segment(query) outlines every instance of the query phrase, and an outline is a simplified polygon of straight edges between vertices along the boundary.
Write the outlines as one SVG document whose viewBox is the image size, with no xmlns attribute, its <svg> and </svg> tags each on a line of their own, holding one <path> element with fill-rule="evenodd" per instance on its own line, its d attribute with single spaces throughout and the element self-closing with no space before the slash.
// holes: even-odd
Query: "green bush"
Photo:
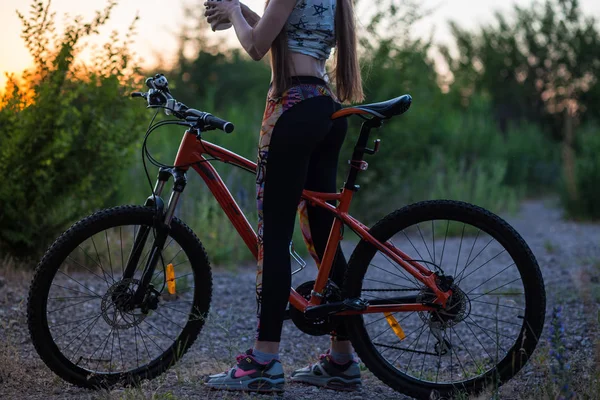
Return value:
<svg viewBox="0 0 600 400">
<path fill-rule="evenodd" d="M 113 1 L 88 24 L 76 18 L 68 22 L 63 35 L 56 35 L 54 29 L 54 15 L 49 11 L 50 2 L 41 1 L 32 5 L 29 18 L 20 15 L 23 25 L 23 37 L 35 63 L 34 68 L 23 75 L 27 83 L 22 84 L 13 76 L 0 103 L 0 174 L 4 178 L 0 189 L 0 244 L 2 251 L 18 257 L 35 256 L 70 223 L 87 213 L 104 205 L 114 192 L 118 183 L 116 178 L 132 150 L 132 144 L 140 136 L 133 133 L 141 120 L 143 107 L 133 107 L 127 95 L 131 88 L 139 84 L 128 46 L 133 28 L 122 42 L 115 33 L 90 65 L 75 64 L 74 58 L 82 46 L 81 41 L 92 34 L 108 19 L 115 4 Z"/>
<path fill-rule="evenodd" d="M 405 114 L 385 124 L 381 131 L 373 135 L 382 138 L 382 150 L 375 157 L 369 158 L 369 170 L 359 177 L 359 182 L 364 189 L 357 197 L 357 205 L 354 210 L 357 215 L 372 222 L 388 212 L 409 203 L 425 200 L 442 198 L 468 201 L 496 212 L 515 211 L 517 200 L 525 194 L 529 179 L 534 176 L 541 161 L 546 159 L 544 150 L 534 149 L 535 145 L 548 145 L 538 140 L 537 131 L 516 128 L 507 135 L 503 135 L 495 125 L 487 101 L 483 98 L 477 98 L 468 109 L 458 112 L 441 101 L 438 118 L 432 118 L 427 104 L 419 104 L 416 95 L 413 107 Z"/>
<path fill-rule="evenodd" d="M 575 161 L 575 180 L 577 192 L 575 198 L 569 194 L 563 182 L 561 196 L 562 202 L 568 215 L 574 218 L 596 220 L 600 219 L 600 182 L 600 135 L 600 128 L 597 124 L 589 123 L 577 131 L 577 140 L 575 152 L 576 156 Z"/>
<path fill-rule="evenodd" d="M 556 190 L 560 181 L 560 171 L 561 165 L 559 144 L 551 139 L 536 125 L 529 123 L 523 123 L 508 128 L 503 145 L 502 157 L 507 163 L 507 170 L 504 182 L 509 186 L 524 188 L 529 195 L 535 195 Z"/>
</svg>

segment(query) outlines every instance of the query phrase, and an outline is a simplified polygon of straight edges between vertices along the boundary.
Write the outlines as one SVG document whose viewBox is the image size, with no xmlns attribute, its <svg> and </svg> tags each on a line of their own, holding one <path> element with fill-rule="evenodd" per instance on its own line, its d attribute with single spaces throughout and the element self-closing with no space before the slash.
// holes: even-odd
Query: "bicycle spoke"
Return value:
<svg viewBox="0 0 600 400">
<path fill-rule="evenodd" d="M 102 316 L 98 316 L 94 321 L 92 324 L 92 325 L 85 336 L 81 341 L 77 349 L 72 355 L 73 358 L 75 358 L 81 347 L 89 335 L 100 318 Z M 79 361 L 75 363 L 77 366 L 80 360 Z"/>
<path fill-rule="evenodd" d="M 68 278 L 75 282 L 87 290 L 91 293 L 98 297 L 102 297 L 97 294 L 97 293 L 90 289 L 89 288 L 73 278 L 63 272 L 59 269 L 60 270 L 56 271 L 64 275 Z"/>
<path fill-rule="evenodd" d="M 431 223 L 432 227 L 432 231 L 433 253 L 433 262 L 435 266 L 436 264 L 435 265 L 436 260 L 436 256 L 435 237 L 435 229 L 434 222 L 432 219 Z"/>
<path fill-rule="evenodd" d="M 109 372 L 112 372 L 113 357 L 114 341 L 115 337 L 114 332 L 113 332 L 111 344 L 110 360 L 109 365 Z"/>
<path fill-rule="evenodd" d="M 406 280 L 416 285 L 418 287 L 420 283 L 417 280 L 417 279 L 412 276 L 407 274 L 404 269 L 399 268 L 396 264 L 390 260 L 388 256 L 382 253 L 381 253 L 388 262 L 389 263 L 393 266 L 403 275 Z M 388 241 L 392 244 L 392 246 L 396 248 L 396 247 L 392 241 Z M 411 261 L 409 260 L 408 260 L 406 261 Z"/>
<path fill-rule="evenodd" d="M 402 232 L 413 248 L 419 257 L 419 259 L 425 260 L 424 259 L 424 257 L 423 257 L 410 239 L 408 235 L 406 234 L 405 230 L 402 230 Z"/>
<path fill-rule="evenodd" d="M 456 358 L 462 370 L 465 377 L 466 378 L 468 378 L 468 374 L 464 368 L 461 361 L 459 356 L 455 349 L 455 346 L 451 346 L 450 350 L 452 355 L 452 353 L 453 351 L 456 356 Z M 451 338 L 452 338 L 451 333 L 452 335 L 452 331 L 451 329 L 450 338 L 450 343 L 452 343 Z M 451 363 L 450 370 L 452 374 L 452 361 Z"/>
<path fill-rule="evenodd" d="M 190 315 L 190 313 L 179 310 L 175 308 L 169 307 L 165 305 L 161 305 L 161 308 L 165 308 L 170 310 L 178 312 L 185 315 Z"/>
<path fill-rule="evenodd" d="M 461 238 L 459 246 L 455 268 L 455 270 L 453 276 L 456 277 L 459 261 L 461 253 L 462 245 L 464 237 L 465 227 L 465 223 L 463 223 L 462 231 L 461 234 Z"/>
<path fill-rule="evenodd" d="M 156 342 L 152 337 L 145 332 L 138 326 L 139 330 L 140 328 L 140 333 L 141 333 L 145 334 L 147 338 L 151 340 L 155 345 L 157 347 L 164 353 L 165 350 L 159 345 Z M 149 359 L 153 358 L 150 355 L 149 354 Z"/>
<path fill-rule="evenodd" d="M 111 328 L 109 332 L 105 338 L 90 356 L 88 360 L 92 362 L 93 362 L 94 358 L 94 356 L 99 349 L 104 344 L 103 350 L 102 351 L 98 359 L 98 361 L 95 372 L 96 370 L 97 372 L 99 367 L 102 359 L 102 356 L 106 346 L 108 343 L 108 339 L 112 333 L 114 328 Z"/>
<path fill-rule="evenodd" d="M 81 291 L 66 287 L 53 283 L 50 285 L 54 286 L 67 290 L 84 294 L 85 295 L 89 295 L 86 293 Z M 100 298 L 102 297 L 94 293 L 94 297 Z"/>
<path fill-rule="evenodd" d="M 85 300 L 80 302 L 63 307 L 49 311 L 47 311 L 47 314 L 49 314 L 66 309 L 67 308 L 82 304 L 96 299 L 97 298 L 93 298 L 91 299 Z"/>
<path fill-rule="evenodd" d="M 503 269 L 499 272 L 494 275 L 483 282 L 476 287 L 472 289 L 468 292 L 466 293 L 468 294 L 472 293 L 472 292 L 491 280 L 505 271 L 509 268 L 516 265 L 515 264 L 514 262 Z"/>
<path fill-rule="evenodd" d="M 175 259 L 180 253 L 183 249 L 181 247 L 179 250 L 171 259 L 167 264 L 168 264 L 172 263 Z"/>
<path fill-rule="evenodd" d="M 385 269 L 373 264 L 370 264 L 370 266 L 372 266 L 389 274 L 399 278 L 403 278 L 401 276 L 393 273 Z M 403 285 L 405 286 L 404 287 L 409 288 L 411 287 L 407 286 Z"/>
<path fill-rule="evenodd" d="M 523 325 L 521 324 L 498 319 L 496 319 L 482 315 L 472 313 L 469 315 L 482 318 L 492 320 L 499 322 L 501 322 L 512 325 L 519 326 L 519 327 Z"/>
<path fill-rule="evenodd" d="M 405 286 L 396 284 L 388 282 L 385 282 L 368 278 L 366 278 L 363 280 L 370 281 L 385 284 L 392 285 L 398 287 L 407 287 Z"/>
<path fill-rule="evenodd" d="M 50 328 L 67 325 L 74 323 L 83 321 L 87 321 L 93 318 L 98 317 L 102 315 L 102 313 L 99 313 L 99 314 L 89 317 L 73 321 L 68 321 L 63 323 L 50 325 L 48 327 Z"/>
<path fill-rule="evenodd" d="M 420 334 L 409 344 L 407 348 L 411 348 L 412 346 L 415 342 L 422 334 L 424 330 L 427 326 L 428 325 L 424 324 L 420 327 Z M 406 348 L 400 352 L 400 354 L 390 363 L 395 366 L 396 361 L 406 352 Z M 410 334 L 406 335 L 407 338 L 419 329 L 418 327 L 417 329 L 413 330 Z"/>
<path fill-rule="evenodd" d="M 136 349 L 136 367 L 139 367 L 139 354 L 138 349 L 137 332 L 137 327 L 134 326 L 134 341 Z"/>
<path fill-rule="evenodd" d="M 108 234 L 106 229 L 104 232 L 106 241 L 108 257 L 109 257 L 109 262 L 111 274 L 111 278 L 113 282 L 115 282 L 114 278 L 114 274 L 112 264 L 112 259 L 108 241 Z"/>
<path fill-rule="evenodd" d="M 76 329 L 80 327 L 82 325 L 76 325 L 76 326 L 63 333 L 59 336 L 55 336 L 53 335 L 55 343 L 59 343 L 57 342 L 68 334 L 72 332 Z M 101 315 L 102 314 L 98 314 L 98 315 L 93 316 L 85 319 L 85 321 L 89 321 L 89 320 L 97 317 Z M 64 324 L 59 324 L 59 326 L 62 326 L 67 325 L 71 322 Z"/>
<path fill-rule="evenodd" d="M 474 325 L 480 329 L 492 342 L 494 342 L 496 348 L 501 348 L 506 354 L 507 352 L 501 345 L 501 344 L 494 340 L 487 332 L 492 332 L 500 336 L 503 336 L 508 338 L 511 339 L 511 337 L 504 335 L 503 335 L 496 331 L 481 327 L 478 323 L 469 316 L 468 319 L 470 319 Z"/>
<path fill-rule="evenodd" d="M 493 238 L 492 238 L 471 261 L 467 263 L 459 275 L 460 277 L 460 279 L 454 279 L 459 282 L 458 283 L 459 285 L 462 280 L 463 275 L 466 270 L 482 253 L 494 240 Z"/>
<path fill-rule="evenodd" d="M 470 276 L 474 273 L 479 270 L 493 260 L 506 251 L 504 248 L 500 253 L 497 254 L 493 257 L 477 268 L 469 273 L 467 276 L 463 276 L 458 283 L 459 284 L 465 279 Z M 505 268 L 507 269 L 511 266 L 515 265 L 515 263 L 514 263 Z M 490 278 L 491 279 L 494 277 Z"/>
<path fill-rule="evenodd" d="M 104 277 L 99 276 L 91 270 L 80 263 L 68 255 L 67 258 L 79 266 L 90 272 L 92 274 L 102 280 L 106 282 L 108 288 L 109 286 L 110 288 L 110 284 L 104 275 Z"/>
<path fill-rule="evenodd" d="M 447 238 L 450 221 L 448 219 L 447 221 L 446 231 L 445 233 L 442 251 L 439 267 L 442 268 L 443 264 L 443 257 L 446 245 Z M 460 249 L 459 252 L 460 254 Z"/>
<path fill-rule="evenodd" d="M 469 330 L 478 342 L 480 345 L 488 355 L 490 359 L 494 359 L 489 353 L 487 350 L 487 348 L 483 345 L 479 339 L 478 335 L 476 335 L 469 324 L 465 321 L 463 321 Z"/>
<path fill-rule="evenodd" d="M 511 306 L 505 305 L 487 302 L 482 301 L 478 300 L 469 300 L 472 302 L 486 304 L 501 307 L 519 310 L 522 311 L 526 310 L 524 309 L 526 308 Z"/>
<path fill-rule="evenodd" d="M 476 295 L 478 296 L 470 299 L 472 301 L 484 296 L 489 295 L 498 290 L 515 282 L 520 281 L 520 278 L 517 278 L 513 280 L 494 289 L 488 292 L 479 294 L 480 293 L 471 293 L 472 295 Z M 518 292 L 516 293 L 512 293 L 508 294 L 502 293 L 492 294 L 495 295 L 511 296 L 518 295 L 524 295 L 524 293 L 522 292 Z"/>
<path fill-rule="evenodd" d="M 425 328 L 427 328 L 427 324 L 423 324 L 423 328 L 421 332 L 417 338 L 417 343 L 416 341 L 415 349 L 418 349 L 420 339 L 424 332 Z M 405 372 L 408 372 L 411 363 L 415 353 L 413 352 L 411 352 L 411 357 L 410 355 L 409 361 L 405 370 Z"/>
<path fill-rule="evenodd" d="M 143 333 L 139 327 L 140 326 L 134 326 L 134 329 L 136 329 L 140 331 L 140 337 L 141 339 L 147 354 L 148 354 L 148 360 L 151 360 L 152 358 L 152 357 L 146 344 L 142 334 Z"/>
<path fill-rule="evenodd" d="M 435 266 L 435 263 L 427 245 L 424 239 L 422 232 L 421 232 L 419 224 L 416 225 L 416 226 L 420 236 L 422 240 L 424 245 L 425 245 L 427 252 L 429 255 L 430 259 L 433 263 Z"/>
<path fill-rule="evenodd" d="M 454 328 L 455 327 L 450 327 L 450 328 L 455 334 L 456 335 L 463 346 L 463 347 L 467 353 L 471 358 L 476 367 L 479 367 L 475 359 L 469 350 L 467 346 L 465 346 L 464 342 L 461 337 L 456 331 Z"/>
<path fill-rule="evenodd" d="M 158 312 L 158 310 L 154 310 L 154 312 L 161 316 L 168 321 L 173 324 L 177 326 L 183 330 L 184 328 L 184 327 L 174 322 L 168 318 L 163 315 L 162 313 Z"/>
<path fill-rule="evenodd" d="M 123 245 L 122 232 L 122 228 L 123 227 L 119 226 L 120 248 L 121 250 L 121 261 L 122 259 L 121 266 L 122 274 L 121 276 L 123 279 L 124 275 L 124 267 L 125 263 L 124 260 Z"/>
<path fill-rule="evenodd" d="M 124 361 L 123 354 L 123 352 L 121 344 L 121 340 L 120 336 L 119 329 L 117 329 L 117 336 L 119 348 L 121 358 L 122 368 L 124 370 L 126 369 L 126 365 Z"/>
<path fill-rule="evenodd" d="M 173 265 L 175 266 L 173 267 L 177 267 L 184 264 L 189 263 L 189 260 L 186 260 L 179 263 Z"/>
<path fill-rule="evenodd" d="M 425 355 L 423 355 L 423 360 L 421 368 L 419 377 L 422 378 L 425 364 Z M 426 341 L 425 350 L 426 352 L 429 346 L 429 342 L 431 334 L 431 330 L 428 330 L 427 343 Z"/>
<path fill-rule="evenodd" d="M 467 266 L 469 265 L 469 261 L 471 258 L 471 256 L 476 244 L 479 237 L 480 232 L 481 234 L 481 229 L 478 229 L 476 236 L 471 249 L 470 251 L 466 262 Z M 464 231 L 464 222 L 463 224 L 463 233 Z M 456 274 L 455 272 L 455 276 L 457 276 Z"/>
<path fill-rule="evenodd" d="M 92 242 L 100 267 L 104 276 L 108 275 L 107 274 L 104 269 L 101 262 L 100 258 L 93 236 L 90 236 L 90 238 Z M 114 279 L 113 282 L 114 284 Z"/>
<path fill-rule="evenodd" d="M 101 298 L 97 296 L 87 295 L 83 295 L 85 296 L 75 296 L 57 297 L 48 297 L 48 300 L 57 300 L 74 299 L 93 298 Z"/>
<path fill-rule="evenodd" d="M 164 336 L 174 341 L 175 343 L 176 339 L 175 338 L 171 338 L 170 336 L 163 332 L 155 326 L 151 324 L 145 320 L 141 321 L 149 325 L 154 329 Z"/>
</svg>

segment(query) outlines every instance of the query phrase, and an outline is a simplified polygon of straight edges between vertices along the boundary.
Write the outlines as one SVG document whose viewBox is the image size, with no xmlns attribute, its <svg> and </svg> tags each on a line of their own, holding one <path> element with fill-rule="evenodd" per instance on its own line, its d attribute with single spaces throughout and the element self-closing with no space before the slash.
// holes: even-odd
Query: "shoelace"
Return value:
<svg viewBox="0 0 600 400">
<path fill-rule="evenodd" d="M 246 354 L 240 354 L 236 356 L 236 363 L 238 364 L 247 357 L 249 356 Z"/>
<path fill-rule="evenodd" d="M 236 356 L 236 366 L 232 368 L 236 369 L 238 364 L 249 355 L 246 354 L 240 354 Z M 228 371 L 224 371 L 224 373 L 227 373 L 231 370 L 226 370 Z"/>
<path fill-rule="evenodd" d="M 319 361 L 320 361 L 324 359 L 331 354 L 329 349 L 325 354 L 321 354 L 319 357 Z M 353 356 L 352 361 L 358 363 L 358 359 L 354 357 Z M 335 362 L 332 357 L 331 361 Z"/>
<path fill-rule="evenodd" d="M 319 360 L 323 360 L 324 359 L 329 355 L 330 355 L 331 350 L 329 349 L 324 353 L 319 355 Z"/>
</svg>

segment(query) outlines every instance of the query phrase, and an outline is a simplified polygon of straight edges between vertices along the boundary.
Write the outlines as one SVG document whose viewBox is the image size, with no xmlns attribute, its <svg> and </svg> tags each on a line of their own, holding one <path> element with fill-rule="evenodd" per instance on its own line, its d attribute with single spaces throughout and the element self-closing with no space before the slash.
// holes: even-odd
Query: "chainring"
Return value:
<svg viewBox="0 0 600 400">
<path fill-rule="evenodd" d="M 332 317 L 313 319 L 307 319 L 304 313 L 291 306 L 290 307 L 290 315 L 291 319 L 298 329 L 307 334 L 314 336 L 320 336 L 327 335 L 336 329 L 339 323 L 339 319 Z M 333 302 L 341 301 L 341 291 L 333 282 L 329 281 L 327 284 L 325 291 L 325 297 L 322 304 Z M 307 300 L 310 300 L 311 294 L 315 281 L 308 281 L 298 286 L 295 291 Z"/>
</svg>

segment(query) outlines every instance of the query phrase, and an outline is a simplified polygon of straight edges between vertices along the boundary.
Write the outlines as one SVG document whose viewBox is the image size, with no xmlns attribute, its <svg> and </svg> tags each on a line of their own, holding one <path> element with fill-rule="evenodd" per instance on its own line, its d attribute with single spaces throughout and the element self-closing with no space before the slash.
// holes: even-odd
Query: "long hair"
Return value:
<svg viewBox="0 0 600 400">
<path fill-rule="evenodd" d="M 362 101 L 364 97 L 357 50 L 357 43 L 353 0 L 336 0 L 335 29 L 336 44 L 335 57 L 335 65 L 333 73 L 336 94 L 339 100 L 345 103 Z M 273 73 L 273 92 L 275 96 L 280 96 L 290 85 L 291 72 L 288 60 L 289 58 L 288 39 L 285 26 L 272 43 L 270 60 Z M 270 0 L 266 0 L 265 8 L 269 5 Z"/>
</svg>

